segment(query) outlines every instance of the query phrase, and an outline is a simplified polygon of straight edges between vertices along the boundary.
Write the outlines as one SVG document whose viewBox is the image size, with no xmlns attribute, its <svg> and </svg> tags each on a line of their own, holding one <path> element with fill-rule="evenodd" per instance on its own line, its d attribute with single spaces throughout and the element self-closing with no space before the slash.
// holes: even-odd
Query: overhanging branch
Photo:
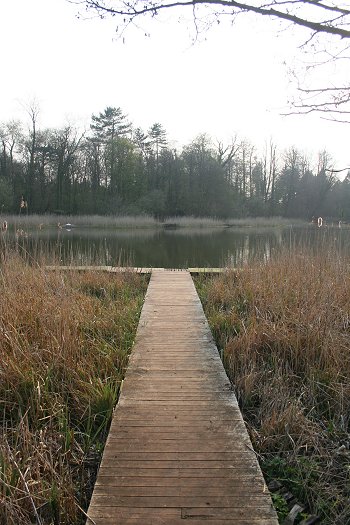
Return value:
<svg viewBox="0 0 350 525">
<path fill-rule="evenodd" d="M 252 12 L 260 15 L 284 20 L 318 33 L 324 33 L 345 38 L 350 38 L 350 15 L 350 10 L 319 1 L 307 0 L 297 0 L 288 2 L 276 0 L 268 3 L 254 2 L 240 2 L 232 0 L 195 0 L 161 1 L 135 0 L 126 2 L 121 0 L 70 0 L 74 4 L 85 5 L 88 10 L 94 10 L 101 14 L 106 14 L 123 17 L 123 23 L 126 23 L 126 19 L 131 19 L 148 14 L 154 17 L 161 11 L 177 8 L 193 8 L 197 6 L 203 6 L 217 8 L 221 8 L 234 14 L 238 12 Z M 311 11 L 309 16 L 299 16 L 298 10 L 306 7 Z M 334 18 L 324 18 L 324 11 L 328 14 L 333 12 Z M 223 12 L 215 14 L 219 16 Z"/>
</svg>

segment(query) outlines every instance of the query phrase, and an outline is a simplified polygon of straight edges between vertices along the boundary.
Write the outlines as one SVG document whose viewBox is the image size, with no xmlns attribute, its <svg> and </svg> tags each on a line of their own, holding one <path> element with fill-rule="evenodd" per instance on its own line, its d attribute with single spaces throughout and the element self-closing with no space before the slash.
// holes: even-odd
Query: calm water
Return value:
<svg viewBox="0 0 350 525">
<path fill-rule="evenodd" d="M 17 238 L 10 232 L 6 233 L 6 239 L 2 235 L 2 242 L 17 244 L 17 249 L 24 250 L 30 254 L 50 251 L 55 258 L 65 264 L 80 264 L 132 265 L 138 267 L 157 267 L 174 268 L 240 266 L 247 264 L 253 259 L 268 259 L 281 249 L 302 250 L 306 244 L 317 250 L 327 248 L 333 252 L 350 253 L 350 229 L 306 227 L 290 227 L 256 228 L 194 229 L 158 230 L 146 229 L 123 230 L 103 229 L 75 228 L 70 231 L 53 229 L 29 231 L 25 236 Z"/>
</svg>

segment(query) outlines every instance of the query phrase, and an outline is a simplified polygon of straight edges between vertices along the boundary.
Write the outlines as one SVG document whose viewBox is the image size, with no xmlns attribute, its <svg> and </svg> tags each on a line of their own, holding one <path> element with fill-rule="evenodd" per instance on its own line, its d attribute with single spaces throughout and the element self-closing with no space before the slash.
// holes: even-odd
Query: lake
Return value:
<svg viewBox="0 0 350 525">
<path fill-rule="evenodd" d="M 34 254 L 50 252 L 51 256 L 63 264 L 98 264 L 118 266 L 153 267 L 173 268 L 242 266 L 255 259 L 267 260 L 282 249 L 293 250 L 301 250 L 307 245 L 315 251 L 327 249 L 335 253 L 350 254 L 350 229 L 346 227 L 340 229 L 335 227 L 319 228 L 313 225 L 307 226 L 259 227 L 196 228 L 158 229 L 147 228 L 125 229 L 102 229 L 83 227 L 77 227 L 69 231 L 52 228 L 30 230 L 23 235 L 15 237 L 14 233 L 8 232 L 2 236 L 2 243 L 15 244 L 18 250 Z"/>
</svg>

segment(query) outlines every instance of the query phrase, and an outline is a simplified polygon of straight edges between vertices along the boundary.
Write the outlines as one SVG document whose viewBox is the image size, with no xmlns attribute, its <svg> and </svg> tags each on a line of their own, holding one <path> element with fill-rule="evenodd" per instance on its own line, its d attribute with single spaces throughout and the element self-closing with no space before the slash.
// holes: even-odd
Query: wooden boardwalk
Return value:
<svg viewBox="0 0 350 525">
<path fill-rule="evenodd" d="M 135 344 L 117 408 L 115 412 L 88 514 L 87 525 L 182 525 L 186 522 L 191 525 L 278 525 L 277 519 L 236 401 L 216 348 L 189 272 L 158 270 L 153 272 L 141 316 Z"/>
</svg>

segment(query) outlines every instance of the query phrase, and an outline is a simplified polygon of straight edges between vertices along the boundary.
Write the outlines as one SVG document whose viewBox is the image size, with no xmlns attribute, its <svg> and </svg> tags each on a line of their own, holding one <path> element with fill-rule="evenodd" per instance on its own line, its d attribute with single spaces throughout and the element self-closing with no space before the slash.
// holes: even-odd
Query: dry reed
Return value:
<svg viewBox="0 0 350 525">
<path fill-rule="evenodd" d="M 322 523 L 330 525 L 344 525 L 350 521 L 350 299 L 349 260 L 334 253 L 328 254 L 284 254 L 265 264 L 255 264 L 238 272 L 231 271 L 217 278 L 199 281 L 198 286 L 209 322 L 223 356 L 224 364 L 233 384 L 256 451 L 261 459 L 261 466 L 268 479 L 278 479 L 313 512 L 322 516 Z"/>
<path fill-rule="evenodd" d="M 0 480 L 0 523 L 8 525 L 27 525 L 33 523 L 44 525 L 71 525 L 86 522 L 80 507 L 86 509 L 104 442 L 135 332 L 146 286 L 144 278 L 133 274 L 117 274 L 112 277 L 106 274 L 84 273 L 62 274 L 58 272 L 47 273 L 35 265 L 30 266 L 14 255 L 8 255 L 0 264 Z"/>
</svg>

